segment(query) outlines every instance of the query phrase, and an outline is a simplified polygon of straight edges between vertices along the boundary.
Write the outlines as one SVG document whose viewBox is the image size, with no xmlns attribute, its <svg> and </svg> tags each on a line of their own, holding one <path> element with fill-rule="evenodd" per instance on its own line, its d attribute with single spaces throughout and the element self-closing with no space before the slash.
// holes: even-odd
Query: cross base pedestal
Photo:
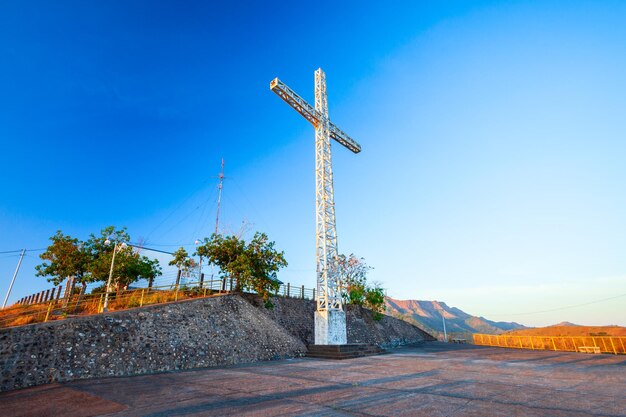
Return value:
<svg viewBox="0 0 626 417">
<path fill-rule="evenodd" d="M 346 321 L 346 315 L 344 310 L 327 310 L 325 311 L 316 311 L 314 316 L 315 326 L 315 345 L 343 345 L 347 344 Z"/>
<path fill-rule="evenodd" d="M 306 356 L 310 357 L 324 359 L 335 359 L 339 360 L 356 358 L 366 356 L 377 355 L 387 353 L 386 351 L 375 345 L 363 344 L 346 344 L 342 345 L 307 345 L 308 352 Z"/>
</svg>

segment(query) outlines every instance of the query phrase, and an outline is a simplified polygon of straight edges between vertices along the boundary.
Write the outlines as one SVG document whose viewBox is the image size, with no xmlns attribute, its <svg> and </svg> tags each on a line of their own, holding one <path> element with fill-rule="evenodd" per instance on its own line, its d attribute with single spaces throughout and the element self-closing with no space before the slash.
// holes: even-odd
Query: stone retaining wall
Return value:
<svg viewBox="0 0 626 417">
<path fill-rule="evenodd" d="M 304 344 L 239 296 L 222 296 L 152 306 L 100 315 L 78 317 L 61 321 L 36 324 L 0 330 L 0 364 L 1 376 L 0 391 L 4 391 L 52 382 L 96 377 L 132 375 L 270 360 L 303 355 L 307 351 Z"/>
<path fill-rule="evenodd" d="M 374 320 L 372 312 L 362 307 L 353 305 L 347 305 L 346 312 L 348 343 L 364 343 L 377 345 L 383 348 L 390 348 L 398 346 L 426 341 L 435 340 L 431 335 L 409 323 L 386 315 L 379 321 Z M 258 296 L 246 294 L 245 298 L 284 328 L 307 345 L 314 343 L 314 314 L 316 307 L 316 301 L 277 297 L 272 299 L 275 309 L 269 310 L 263 308 L 263 302 Z"/>
<path fill-rule="evenodd" d="M 306 344 L 313 344 L 313 327 L 314 301 L 285 298 L 274 298 L 274 310 L 265 309 L 261 300 L 255 296 L 226 295 L 151 306 L 99 315 L 77 317 L 60 321 L 35 324 L 0 330 L 0 391 L 4 391 L 48 383 L 95 377 L 123 376 L 253 362 L 300 356 L 306 353 Z M 349 343 L 368 343 L 386 347 L 429 340 L 430 336 L 408 323 L 386 316 L 379 322 L 374 321 L 370 311 L 357 306 L 349 306 L 347 313 Z"/>
</svg>

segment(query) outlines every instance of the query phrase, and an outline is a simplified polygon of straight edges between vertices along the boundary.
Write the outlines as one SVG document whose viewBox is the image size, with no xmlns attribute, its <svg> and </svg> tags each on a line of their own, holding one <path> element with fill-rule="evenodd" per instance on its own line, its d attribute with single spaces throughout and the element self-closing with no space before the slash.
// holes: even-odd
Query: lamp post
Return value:
<svg viewBox="0 0 626 417">
<path fill-rule="evenodd" d="M 115 246 L 114 246 L 111 265 L 108 279 L 106 287 L 106 291 L 103 306 L 103 312 L 108 312 L 108 301 L 113 271 L 114 268 L 115 256 L 119 249 L 126 247 L 126 243 L 120 242 L 115 242 Z M 112 242 L 108 239 L 104 242 L 106 246 Z"/>
</svg>

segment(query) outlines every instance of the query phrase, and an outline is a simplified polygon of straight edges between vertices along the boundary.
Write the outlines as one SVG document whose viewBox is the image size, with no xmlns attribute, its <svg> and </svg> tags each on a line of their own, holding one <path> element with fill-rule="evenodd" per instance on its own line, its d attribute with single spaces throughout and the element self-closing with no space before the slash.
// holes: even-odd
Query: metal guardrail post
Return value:
<svg viewBox="0 0 626 417">
<path fill-rule="evenodd" d="M 474 343 L 477 345 L 522 349 L 543 350 L 570 352 L 589 351 L 596 348 L 600 353 L 619 354 L 626 354 L 626 345 L 624 342 L 625 337 L 619 336 L 586 337 L 584 336 L 535 336 L 531 335 L 525 336 L 511 336 L 478 334 L 473 334 Z M 600 341 L 596 340 L 600 337 Z"/>
<path fill-rule="evenodd" d="M 54 301 L 50 301 L 44 321 L 45 322 L 47 322 L 49 318 L 50 313 L 53 305 Z"/>
</svg>

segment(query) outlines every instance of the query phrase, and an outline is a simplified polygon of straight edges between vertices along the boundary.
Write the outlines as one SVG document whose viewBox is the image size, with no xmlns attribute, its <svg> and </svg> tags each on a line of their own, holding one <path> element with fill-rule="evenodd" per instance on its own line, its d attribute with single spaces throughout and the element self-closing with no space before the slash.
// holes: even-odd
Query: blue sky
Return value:
<svg viewBox="0 0 626 417">
<path fill-rule="evenodd" d="M 5 1 L 0 4 L 0 192 L 0 251 L 43 248 L 57 228 L 82 239 L 108 225 L 127 226 L 134 240 L 145 239 L 148 245 L 169 251 L 184 243 L 191 251 L 196 238 L 209 235 L 214 227 L 217 176 L 222 156 L 226 162 L 222 224 L 224 231 L 238 231 L 244 222 L 250 230 L 265 231 L 285 253 L 290 265 L 279 277 L 296 285 L 314 286 L 314 135 L 312 127 L 269 90 L 269 81 L 277 76 L 312 103 L 314 70 L 321 66 L 327 74 L 331 120 L 363 145 L 363 153 L 355 155 L 337 145 L 333 147 L 339 250 L 363 256 L 374 269 L 370 279 L 381 281 L 392 298 L 438 299 L 478 316 L 542 326 L 566 320 L 584 324 L 626 324 L 626 190 L 625 144 L 626 72 L 626 3 L 601 1 L 437 2 L 343 3 L 317 2 L 319 13 L 308 3 L 286 2 L 81 2 Z M 34 275 L 38 252 L 28 252 L 13 292 L 13 300 L 48 286 Z M 17 261 L 17 254 L 0 254 L 0 287 L 3 297 Z"/>
</svg>

